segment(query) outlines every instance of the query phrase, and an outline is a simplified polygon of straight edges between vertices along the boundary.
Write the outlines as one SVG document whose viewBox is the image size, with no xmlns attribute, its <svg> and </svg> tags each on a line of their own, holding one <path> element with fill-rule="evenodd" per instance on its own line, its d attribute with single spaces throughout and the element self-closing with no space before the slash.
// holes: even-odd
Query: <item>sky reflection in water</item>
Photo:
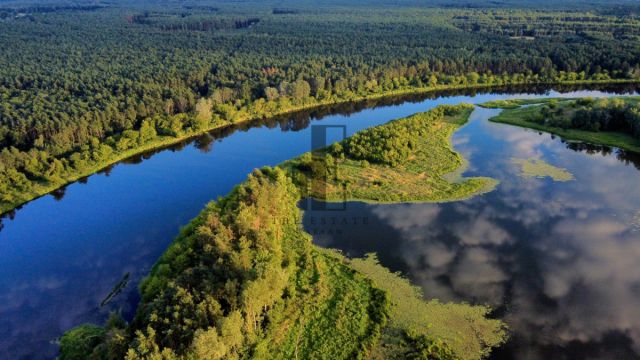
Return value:
<svg viewBox="0 0 640 360">
<path fill-rule="evenodd" d="M 477 96 L 466 96 L 467 92 L 432 94 L 355 104 L 345 104 L 232 128 L 151 154 L 144 155 L 115 166 L 109 171 L 91 176 L 85 181 L 72 184 L 55 196 L 48 195 L 29 203 L 9 217 L 1 219 L 4 226 L 0 231 L 0 359 L 48 359 L 55 356 L 58 347 L 52 342 L 67 329 L 85 322 L 103 323 L 110 311 L 120 310 L 130 318 L 138 301 L 137 286 L 183 225 L 196 215 L 207 202 L 227 193 L 254 168 L 278 163 L 310 150 L 310 123 L 346 124 L 348 134 L 391 120 L 429 109 L 441 103 L 478 102 L 510 97 L 524 97 L 523 92 L 534 92 L 541 89 L 519 88 L 510 95 L 480 92 Z M 406 210 L 414 221 L 406 225 L 404 233 L 416 232 L 413 246 L 424 250 L 426 230 L 446 233 L 445 229 L 427 229 L 426 215 L 417 212 L 446 211 L 427 206 Z M 389 221 L 387 236 L 379 239 L 383 250 L 401 231 L 392 227 L 401 225 L 381 209 L 379 225 Z M 444 254 L 455 256 L 460 250 L 455 241 L 444 243 L 435 233 L 433 246 Z M 127 286 L 105 306 L 99 306 L 126 274 L 130 274 Z M 481 146 L 492 152 L 491 139 L 476 138 L 464 145 L 464 137 L 456 137 L 461 146 Z M 397 256 L 399 265 L 404 262 L 401 249 L 390 249 L 388 257 Z M 427 254 L 435 261 L 445 262 L 446 256 L 437 256 L 435 250 Z M 405 247 L 404 253 L 414 251 L 408 241 L 393 241 Z M 471 261 L 488 254 L 463 254 Z M 630 202 L 627 192 L 620 190 L 621 201 Z M 606 157 L 614 170 L 622 166 L 614 160 Z M 491 232 L 493 219 L 488 218 L 485 227 Z M 471 203 L 457 203 L 471 207 L 468 211 L 476 211 Z M 497 267 L 496 277 L 506 270 Z M 464 298 L 464 294 L 453 291 L 453 295 Z M 473 158 L 474 166 L 482 160 Z M 398 215 L 405 205 L 398 205 Z M 442 263 L 441 269 L 453 266 Z M 507 183 L 500 189 L 505 192 Z M 488 201 L 483 198 L 473 201 Z M 429 281 L 428 276 L 420 281 Z"/>
<path fill-rule="evenodd" d="M 495 358 L 537 359 L 542 358 L 638 359 L 640 347 L 640 233 L 633 225 L 633 218 L 640 209 L 640 174 L 632 162 L 634 156 L 577 145 L 568 145 L 549 135 L 486 121 L 496 110 L 479 109 L 472 115 L 473 121 L 453 136 L 455 147 L 470 161 L 467 176 L 491 176 L 502 181 L 496 191 L 467 201 L 439 204 L 369 205 L 349 202 L 345 213 L 305 213 L 305 224 L 322 246 L 342 249 L 347 255 L 358 257 L 370 252 L 377 252 L 382 264 L 404 273 L 415 283 L 421 286 L 429 298 L 490 304 L 508 324 L 514 335 L 509 345 L 493 354 Z M 543 159 L 553 165 L 568 169 L 577 179 L 569 182 L 554 182 L 550 179 L 526 179 L 518 176 L 518 169 L 510 162 L 511 157 Z M 329 226 L 309 225 L 312 218 L 318 224 L 323 217 L 367 218 L 367 226 Z"/>
</svg>

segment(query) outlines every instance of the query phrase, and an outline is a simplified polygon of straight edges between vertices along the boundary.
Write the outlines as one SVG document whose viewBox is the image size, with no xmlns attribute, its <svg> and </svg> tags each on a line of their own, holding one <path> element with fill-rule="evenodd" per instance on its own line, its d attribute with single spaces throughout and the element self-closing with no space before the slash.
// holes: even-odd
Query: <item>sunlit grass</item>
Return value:
<svg viewBox="0 0 640 360">
<path fill-rule="evenodd" d="M 350 358 L 366 355 L 377 340 L 382 328 L 385 324 L 388 310 L 388 298 L 383 291 L 373 287 L 372 281 L 343 263 L 343 257 L 333 251 L 315 248 L 312 255 L 313 267 L 299 274 L 309 282 L 309 287 L 303 292 L 299 291 L 289 300 L 280 304 L 270 312 L 269 326 L 265 331 L 265 337 L 254 349 L 252 359 L 276 359 L 313 358 L 321 354 L 328 358 Z"/>
<path fill-rule="evenodd" d="M 394 330 L 399 331 L 415 332 L 426 335 L 431 338 L 443 340 L 461 359 L 479 359 L 489 354 L 492 348 L 497 347 L 505 341 L 507 336 L 506 330 L 502 321 L 486 318 L 491 308 L 484 306 L 474 306 L 462 303 L 443 303 L 437 300 L 426 301 L 420 288 L 414 286 L 405 278 L 398 273 L 393 273 L 379 263 L 375 255 L 371 254 L 362 259 L 351 259 L 350 263 L 352 267 L 372 280 L 375 286 L 389 293 L 391 304 L 389 323 L 389 332 L 382 338 L 389 342 Z M 393 353 L 393 344 L 387 344 L 387 352 Z M 401 343 L 396 346 L 401 348 Z"/>
</svg>

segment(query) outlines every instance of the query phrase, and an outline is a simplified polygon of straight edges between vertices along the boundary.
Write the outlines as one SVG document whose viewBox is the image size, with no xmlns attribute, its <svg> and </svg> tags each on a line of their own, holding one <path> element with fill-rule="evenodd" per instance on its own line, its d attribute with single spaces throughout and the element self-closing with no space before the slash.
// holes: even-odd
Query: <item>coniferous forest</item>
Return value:
<svg viewBox="0 0 640 360">
<path fill-rule="evenodd" d="M 112 225 L 117 206 L 105 210 L 92 203 L 85 209 L 108 224 L 102 232 L 128 235 L 125 245 L 103 240 L 102 248 L 73 244 L 72 222 L 54 225 L 44 244 L 32 244 L 25 232 L 6 232 L 0 222 L 0 247 L 8 233 L 6 266 L 15 276 L 0 274 L 0 314 L 13 317 L 0 325 L 0 353 L 38 357 L 26 344 L 43 344 L 38 326 L 59 336 L 48 341 L 60 360 L 350 359 L 518 359 L 598 357 L 638 354 L 640 323 L 634 319 L 640 275 L 633 278 L 634 261 L 612 264 L 629 253 L 636 257 L 640 212 L 631 189 L 624 200 L 595 183 L 598 174 L 580 172 L 605 167 L 623 183 L 637 174 L 640 131 L 640 97 L 612 97 L 608 91 L 591 91 L 597 97 L 546 96 L 561 86 L 636 86 L 640 81 L 640 3 L 635 0 L 322 0 L 188 0 L 0 0 L 0 214 L 16 215 L 22 205 L 126 160 L 150 158 L 154 150 L 182 150 L 193 137 L 204 142 L 180 167 L 145 168 L 158 179 L 199 166 L 216 168 L 204 182 L 157 182 L 138 200 L 143 211 L 176 229 L 170 235 L 139 222 L 137 214 Z M 53 329 L 38 323 L 22 333 L 14 319 L 40 312 L 37 296 L 74 283 L 73 268 L 85 260 L 105 277 L 111 275 L 106 253 L 127 272 L 98 305 L 92 303 L 100 294 L 77 298 L 87 287 L 65 293 L 80 310 L 67 318 L 51 306 Z M 348 203 L 379 222 L 365 223 L 360 235 L 348 231 L 346 245 L 323 231 L 319 237 L 307 227 L 307 203 Z M 302 133 L 313 122 L 333 113 L 376 117 L 355 120 L 353 132 L 338 141 L 300 152 L 300 138 L 248 132 L 255 127 Z M 259 149 L 234 158 L 226 147 L 229 164 L 198 158 L 239 129 L 249 142 L 233 146 Z M 33 283 L 21 280 L 27 257 L 14 239 L 33 247 L 34 259 L 49 252 Z M 186 209 L 213 193 L 203 211 L 185 225 L 171 207 Z M 154 254 L 149 241 L 166 237 L 175 239 L 141 273 L 137 266 Z M 521 100 L 496 91 L 511 87 L 531 90 Z M 455 103 L 435 91 L 473 91 Z M 63 244 L 86 255 L 60 261 Z M 27 222 L 45 213 L 46 205 L 29 208 Z M 79 239 L 92 232 L 81 223 L 75 229 Z M 614 300 L 594 285 L 611 284 Z M 602 214 L 622 203 L 613 220 Z M 610 157 L 604 165 L 586 156 Z M 190 186 L 188 198 L 174 193 Z M 231 162 L 251 164 L 252 172 Z M 489 100 L 475 100 L 477 89 Z M 624 267 L 624 276 L 608 273 Z M 396 109 L 407 102 L 420 106 Z M 495 122 L 538 130 L 533 132 Z"/>
<path fill-rule="evenodd" d="M 640 75 L 638 39 L 640 23 L 635 15 L 639 5 L 631 1 L 611 5 L 606 2 L 508 2 L 500 3 L 441 1 L 425 7 L 411 1 L 388 4 L 381 2 L 324 3 L 319 7 L 310 2 L 275 3 L 265 2 L 127 2 L 68 2 L 34 3 L 5 1 L 0 7 L 0 149 L 0 210 L 4 211 L 141 150 L 169 143 L 174 139 L 243 120 L 263 117 L 310 106 L 386 94 L 434 89 L 535 83 L 635 81 Z"/>
</svg>

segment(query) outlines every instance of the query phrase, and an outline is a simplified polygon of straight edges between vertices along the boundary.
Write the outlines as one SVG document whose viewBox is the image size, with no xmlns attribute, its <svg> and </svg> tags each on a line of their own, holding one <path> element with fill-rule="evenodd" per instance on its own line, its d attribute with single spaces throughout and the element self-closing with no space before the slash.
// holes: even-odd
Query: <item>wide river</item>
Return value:
<svg viewBox="0 0 640 360">
<path fill-rule="evenodd" d="M 496 191 L 465 201 L 441 204 L 369 205 L 349 202 L 344 212 L 305 212 L 305 223 L 318 245 L 339 248 L 352 257 L 375 251 L 383 264 L 406 275 L 424 290 L 427 298 L 490 304 L 509 326 L 513 338 L 494 358 L 638 358 L 640 347 L 640 177 L 638 158 L 620 151 L 564 143 L 545 134 L 486 121 L 496 110 L 476 109 L 471 122 L 454 135 L 454 145 L 470 162 L 466 175 L 490 176 L 502 181 Z M 473 103 L 509 98 L 563 96 L 606 96 L 623 89 L 587 90 L 561 92 L 520 89 L 434 94 L 334 106 L 223 130 L 130 160 L 30 203 L 2 219 L 0 234 L 0 359 L 49 359 L 57 354 L 56 339 L 67 329 L 86 322 L 102 323 L 113 310 L 131 318 L 138 300 L 137 285 L 178 232 L 209 201 L 227 193 L 254 168 L 277 164 L 311 149 L 311 125 L 345 125 L 347 134 L 444 104 Z M 522 178 L 510 160 L 536 158 L 569 170 L 576 178 L 572 182 Z M 366 219 L 351 225 L 311 225 L 310 219 L 337 217 Z"/>
</svg>

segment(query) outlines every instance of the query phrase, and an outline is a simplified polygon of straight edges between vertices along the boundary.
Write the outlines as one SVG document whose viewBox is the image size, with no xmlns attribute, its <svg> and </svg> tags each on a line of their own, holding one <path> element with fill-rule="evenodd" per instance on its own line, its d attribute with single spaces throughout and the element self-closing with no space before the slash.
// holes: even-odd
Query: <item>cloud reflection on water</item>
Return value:
<svg viewBox="0 0 640 360">
<path fill-rule="evenodd" d="M 525 359 L 546 357 L 552 353 L 559 357 L 598 357 L 637 358 L 640 350 L 640 233 L 632 229 L 631 220 L 640 206 L 639 174 L 637 170 L 620 162 L 614 154 L 602 155 L 568 151 L 564 144 L 548 135 L 483 122 L 470 124 L 458 135 L 462 140 L 456 142 L 474 165 L 470 174 L 495 176 L 502 181 L 496 192 L 462 202 L 438 204 L 364 205 L 359 211 L 371 211 L 381 226 L 395 229 L 395 238 L 385 239 L 393 256 L 401 258 L 407 275 L 431 297 L 447 301 L 468 301 L 488 304 L 498 308 L 514 333 L 514 347 L 508 356 Z M 544 158 L 573 172 L 577 180 L 570 183 L 554 183 L 549 179 L 522 179 L 515 176 L 507 161 L 513 155 Z M 493 145 L 479 153 L 469 150 L 478 147 L 477 138 L 492 137 Z M 376 236 L 374 229 L 366 236 Z"/>
</svg>

